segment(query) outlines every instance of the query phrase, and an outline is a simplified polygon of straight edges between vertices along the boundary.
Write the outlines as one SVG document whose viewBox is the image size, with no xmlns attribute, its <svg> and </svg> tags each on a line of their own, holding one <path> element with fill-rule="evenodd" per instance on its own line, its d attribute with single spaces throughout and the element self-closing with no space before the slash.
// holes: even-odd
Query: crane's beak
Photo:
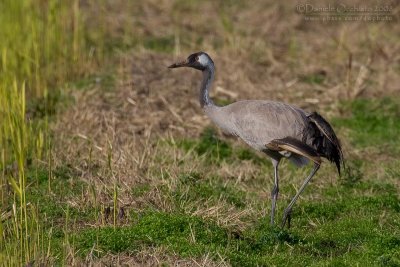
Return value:
<svg viewBox="0 0 400 267">
<path fill-rule="evenodd" d="M 173 68 L 184 67 L 188 66 L 189 63 L 188 60 L 183 60 L 185 61 L 178 62 L 173 64 L 167 67 L 169 68 Z"/>
</svg>

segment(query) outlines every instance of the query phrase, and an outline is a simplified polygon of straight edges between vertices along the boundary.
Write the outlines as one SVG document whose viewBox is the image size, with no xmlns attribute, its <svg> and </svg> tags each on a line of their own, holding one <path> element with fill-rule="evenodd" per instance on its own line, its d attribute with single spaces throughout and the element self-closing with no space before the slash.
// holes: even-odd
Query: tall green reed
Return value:
<svg viewBox="0 0 400 267">
<path fill-rule="evenodd" d="M 53 0 L 41 1 L 27 0 L 23 1 L 3 0 L 0 4 L 0 35 L 3 39 L 0 43 L 0 52 L 1 56 L 0 75 L 2 82 L 11 82 L 15 79 L 26 83 L 26 90 L 29 97 L 45 97 L 49 88 L 54 89 L 77 76 L 82 74 L 88 69 L 84 49 L 85 45 L 84 30 L 80 15 L 79 0 L 59 1 Z"/>
<path fill-rule="evenodd" d="M 49 138 L 48 117 L 36 118 L 27 112 L 27 104 L 35 98 L 43 101 L 46 109 L 48 108 L 48 95 L 59 89 L 65 82 L 73 80 L 89 71 L 90 63 L 87 59 L 89 54 L 85 42 L 85 32 L 78 0 L 67 1 L 49 0 L 26 0 L 22 1 L 8 0 L 1 0 L 0 5 L 0 35 L 2 39 L 0 43 L 0 197 L 1 201 L 0 210 L 0 264 L 14 266 L 25 265 L 31 262 L 38 264 L 50 256 L 49 250 L 50 242 L 46 238 L 41 222 L 43 215 L 38 212 L 40 203 L 34 203 L 30 201 L 27 189 L 38 184 L 27 181 L 27 168 L 36 168 L 40 164 L 49 170 L 49 192 L 51 188 L 52 167 L 51 152 L 51 142 Z"/>
<path fill-rule="evenodd" d="M 25 87 L 23 83 L 19 89 L 16 81 L 11 87 L 4 87 L 0 86 L 0 113 L 2 121 L 0 128 L 1 154 L 8 157 L 4 156 L 0 167 L 3 168 L 1 193 L 3 201 L 1 207 L 2 214 L 10 214 L 10 221 L 6 217 L 1 219 L 5 221 L 2 231 L 2 242 L 0 246 L 1 251 L 6 251 L 7 258 L 13 263 L 26 263 L 31 261 L 34 257 L 35 246 L 37 239 L 37 214 L 35 214 L 35 207 L 27 202 L 26 193 L 27 184 L 26 177 L 26 163 L 32 147 L 30 142 L 33 132 L 32 124 L 25 121 Z M 11 190 L 7 190 L 7 184 L 11 186 Z"/>
</svg>

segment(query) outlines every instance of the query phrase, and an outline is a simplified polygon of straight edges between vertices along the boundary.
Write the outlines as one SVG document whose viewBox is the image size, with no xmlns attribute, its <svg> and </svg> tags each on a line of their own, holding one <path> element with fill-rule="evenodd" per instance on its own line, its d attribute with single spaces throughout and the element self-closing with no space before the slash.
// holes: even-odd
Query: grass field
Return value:
<svg viewBox="0 0 400 267">
<path fill-rule="evenodd" d="M 343 21 L 339 22 L 307 21 L 297 7 L 307 2 L 243 1 L 125 1 L 121 0 L 81 1 L 17 1 L 5 0 L 0 3 L 0 196 L 0 265 L 9 266 L 307 266 L 400 266 L 400 29 L 398 21 L 400 7 L 395 1 L 387 3 L 392 21 Z M 208 52 L 216 62 L 217 76 L 211 96 L 221 106 L 242 99 L 269 99 L 287 102 L 310 111 L 317 110 L 331 122 L 342 142 L 347 168 L 339 178 L 334 168 L 327 161 L 303 193 L 293 209 L 292 228 L 285 229 L 269 226 L 270 194 L 273 184 L 273 168 L 267 157 L 253 151 L 240 141 L 221 132 L 204 115 L 197 100 L 200 74 L 192 70 L 171 71 L 165 67 L 199 50 Z M 280 169 L 281 181 L 277 221 L 312 166 L 298 169 L 285 160 Z M 380 1 L 350 1 L 347 5 L 381 7 Z"/>
</svg>

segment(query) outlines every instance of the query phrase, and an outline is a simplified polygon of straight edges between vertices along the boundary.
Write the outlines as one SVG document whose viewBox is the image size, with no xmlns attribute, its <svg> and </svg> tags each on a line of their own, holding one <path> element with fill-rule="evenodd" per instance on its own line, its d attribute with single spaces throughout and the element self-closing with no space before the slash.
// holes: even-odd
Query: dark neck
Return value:
<svg viewBox="0 0 400 267">
<path fill-rule="evenodd" d="M 214 65 L 210 64 L 204 71 L 203 69 L 203 79 L 201 84 L 200 93 L 200 104 L 202 108 L 206 107 L 207 106 L 214 106 L 214 102 L 210 99 L 209 95 L 209 91 L 211 88 L 214 78 L 215 74 L 215 70 Z"/>
</svg>

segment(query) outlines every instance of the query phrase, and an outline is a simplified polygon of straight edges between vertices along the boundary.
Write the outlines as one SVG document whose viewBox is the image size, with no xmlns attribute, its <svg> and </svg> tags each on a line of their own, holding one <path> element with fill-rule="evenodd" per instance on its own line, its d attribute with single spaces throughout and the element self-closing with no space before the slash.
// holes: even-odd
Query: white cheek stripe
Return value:
<svg viewBox="0 0 400 267">
<path fill-rule="evenodd" d="M 204 66 L 207 65 L 208 61 L 208 58 L 204 55 L 203 54 L 199 56 L 199 58 L 198 62 L 202 65 Z"/>
</svg>

